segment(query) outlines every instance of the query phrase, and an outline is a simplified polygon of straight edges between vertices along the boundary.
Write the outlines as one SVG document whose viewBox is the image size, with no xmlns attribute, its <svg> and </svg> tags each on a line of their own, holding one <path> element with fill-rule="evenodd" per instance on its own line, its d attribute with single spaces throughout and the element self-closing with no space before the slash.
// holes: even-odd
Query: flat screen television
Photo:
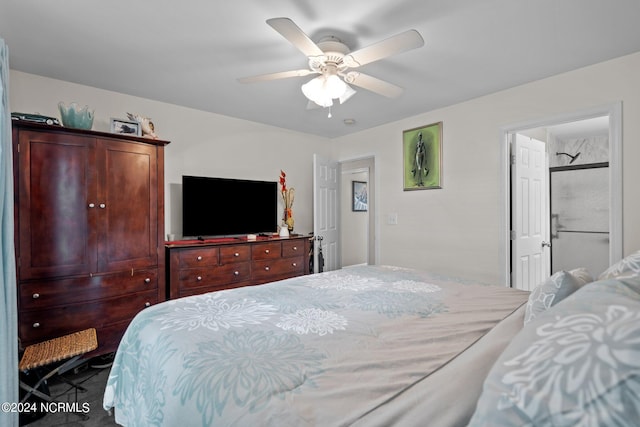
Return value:
<svg viewBox="0 0 640 427">
<path fill-rule="evenodd" d="M 271 233 L 277 231 L 277 182 L 233 179 L 196 176 L 182 176 L 182 199 L 183 237 L 201 237 L 234 236 L 250 234 Z"/>
</svg>

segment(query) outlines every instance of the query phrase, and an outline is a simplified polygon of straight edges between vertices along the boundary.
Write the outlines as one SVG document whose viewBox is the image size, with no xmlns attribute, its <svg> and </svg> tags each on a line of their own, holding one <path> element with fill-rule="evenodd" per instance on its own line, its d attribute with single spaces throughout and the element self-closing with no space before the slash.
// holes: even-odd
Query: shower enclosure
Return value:
<svg viewBox="0 0 640 427">
<path fill-rule="evenodd" d="M 550 195 L 550 205 L 551 267 L 551 271 L 568 270 L 579 267 L 586 267 L 592 275 L 597 276 L 609 266 L 609 165 L 607 161 L 607 138 L 584 138 L 565 142 L 551 159 L 549 171 Z"/>
</svg>

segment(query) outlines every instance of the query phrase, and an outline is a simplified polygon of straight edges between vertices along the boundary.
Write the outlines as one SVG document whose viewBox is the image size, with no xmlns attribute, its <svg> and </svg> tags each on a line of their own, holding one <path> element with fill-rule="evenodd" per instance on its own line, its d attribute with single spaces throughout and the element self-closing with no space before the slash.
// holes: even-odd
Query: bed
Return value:
<svg viewBox="0 0 640 427">
<path fill-rule="evenodd" d="M 258 286 L 233 289 L 168 301 L 143 310 L 130 324 L 117 351 L 105 392 L 104 409 L 114 408 L 116 422 L 125 426 L 313 426 L 368 425 L 379 417 L 373 414 L 380 408 L 393 405 L 393 401 L 453 359 L 525 303 L 529 293 L 503 287 L 479 284 L 407 269 L 383 266 L 360 266 L 320 274 L 303 276 Z M 475 403 L 481 386 L 481 380 L 471 400 Z M 392 411 L 384 417 L 395 416 Z"/>
<path fill-rule="evenodd" d="M 640 308 L 640 286 L 613 279 L 614 284 L 592 286 L 583 281 L 552 305 L 544 292 L 532 293 L 499 286 L 481 284 L 403 268 L 383 266 L 360 266 L 245 288 L 234 289 L 168 301 L 146 309 L 133 320 L 119 345 L 105 390 L 104 408 L 115 412 L 115 421 L 122 426 L 441 426 L 473 426 L 546 425 L 525 422 L 518 405 L 530 405 L 532 401 L 519 392 L 525 390 L 539 397 L 539 390 L 513 381 L 509 373 L 523 367 L 514 365 L 513 354 L 527 354 L 527 346 L 537 342 L 534 336 L 542 321 L 556 320 L 563 310 L 599 310 L 591 292 L 610 292 L 627 301 L 628 309 Z M 557 293 L 556 285 L 577 284 L 573 273 L 548 285 Z M 534 399 L 534 409 L 545 406 Z M 510 411 L 520 415 L 509 419 Z M 532 310 L 541 303 L 543 310 Z"/>
</svg>

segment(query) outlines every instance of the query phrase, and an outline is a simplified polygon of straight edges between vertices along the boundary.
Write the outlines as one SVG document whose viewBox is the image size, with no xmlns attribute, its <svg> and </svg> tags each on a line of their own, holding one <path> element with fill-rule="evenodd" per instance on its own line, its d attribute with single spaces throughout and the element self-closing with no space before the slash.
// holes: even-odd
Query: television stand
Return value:
<svg viewBox="0 0 640 427">
<path fill-rule="evenodd" d="M 167 266 L 167 299 L 173 299 L 185 296 L 238 287 L 255 285 L 302 275 L 309 274 L 309 254 L 311 246 L 310 236 L 299 236 L 283 238 L 275 236 L 261 236 L 256 240 L 249 240 L 241 238 L 225 238 L 168 242 L 165 247 Z"/>
</svg>

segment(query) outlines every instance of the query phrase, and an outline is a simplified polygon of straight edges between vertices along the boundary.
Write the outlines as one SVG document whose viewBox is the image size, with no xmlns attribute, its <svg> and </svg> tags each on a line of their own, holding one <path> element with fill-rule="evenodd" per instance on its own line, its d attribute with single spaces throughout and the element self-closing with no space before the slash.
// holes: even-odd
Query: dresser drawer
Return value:
<svg viewBox="0 0 640 427">
<path fill-rule="evenodd" d="M 229 264 L 206 269 L 181 269 L 179 275 L 179 290 L 194 287 L 209 286 L 213 284 L 217 284 L 221 285 L 248 280 L 250 279 L 250 264 L 246 261 L 245 263 Z"/>
<path fill-rule="evenodd" d="M 68 305 L 44 310 L 20 311 L 19 333 L 23 345 L 41 341 L 91 327 L 98 329 L 114 323 L 129 321 L 141 310 L 156 303 L 158 295 L 156 290 L 136 293 L 119 297 Z M 100 337 L 98 333 L 98 342 L 100 346 Z"/>
<path fill-rule="evenodd" d="M 303 240 L 295 240 L 291 241 L 282 241 L 282 257 L 290 257 L 303 256 L 305 255 L 304 250 L 305 252 L 305 245 Z"/>
<path fill-rule="evenodd" d="M 252 260 L 257 260 L 276 259 L 281 257 L 282 246 L 280 242 L 271 242 L 267 243 L 260 243 L 253 245 L 252 250 Z"/>
<path fill-rule="evenodd" d="M 158 286 L 158 269 L 131 271 L 105 275 L 96 275 L 92 277 L 87 277 L 64 279 L 57 280 L 24 282 L 19 285 L 19 295 L 20 309 L 25 310 L 49 308 L 59 305 L 64 305 L 91 300 L 113 297 L 142 291 L 157 290 Z"/>
<path fill-rule="evenodd" d="M 231 246 L 224 246 L 220 247 L 220 263 L 221 265 L 240 262 L 245 262 L 250 260 L 251 250 L 250 245 L 235 245 Z"/>
<path fill-rule="evenodd" d="M 179 262 L 180 268 L 191 268 L 205 266 L 217 265 L 219 257 L 219 247 L 205 247 L 203 248 L 192 248 L 181 250 L 179 253 Z"/>
<path fill-rule="evenodd" d="M 304 270 L 304 259 L 303 255 L 298 257 L 282 258 L 271 260 L 258 260 L 252 262 L 252 279 L 264 281 L 264 279 L 279 278 L 282 276 L 294 276 L 303 274 Z"/>
</svg>

